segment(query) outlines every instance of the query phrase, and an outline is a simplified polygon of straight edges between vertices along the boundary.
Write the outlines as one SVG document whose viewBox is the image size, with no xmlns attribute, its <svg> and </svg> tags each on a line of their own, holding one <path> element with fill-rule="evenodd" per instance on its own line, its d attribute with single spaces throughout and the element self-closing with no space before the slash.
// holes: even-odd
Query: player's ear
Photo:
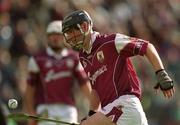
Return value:
<svg viewBox="0 0 180 125">
<path fill-rule="evenodd" d="M 82 30 L 85 32 L 87 32 L 89 29 L 89 25 L 91 25 L 87 22 L 83 22 L 81 25 Z"/>
</svg>

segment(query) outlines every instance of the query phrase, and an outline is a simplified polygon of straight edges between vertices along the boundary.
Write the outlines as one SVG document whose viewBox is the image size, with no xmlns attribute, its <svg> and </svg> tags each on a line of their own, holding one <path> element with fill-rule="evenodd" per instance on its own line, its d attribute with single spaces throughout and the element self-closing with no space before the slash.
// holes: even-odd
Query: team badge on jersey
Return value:
<svg viewBox="0 0 180 125">
<path fill-rule="evenodd" d="M 102 63 L 104 60 L 104 56 L 103 51 L 98 51 L 97 54 L 97 60 Z"/>
<path fill-rule="evenodd" d="M 84 68 L 88 65 L 87 64 L 83 59 L 82 64 Z"/>
</svg>

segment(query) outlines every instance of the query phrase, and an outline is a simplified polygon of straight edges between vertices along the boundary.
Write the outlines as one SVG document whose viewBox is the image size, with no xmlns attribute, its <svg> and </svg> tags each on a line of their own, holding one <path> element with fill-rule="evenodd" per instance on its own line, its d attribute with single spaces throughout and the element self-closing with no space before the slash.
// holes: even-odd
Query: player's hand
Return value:
<svg viewBox="0 0 180 125">
<path fill-rule="evenodd" d="M 165 70 L 163 69 L 158 71 L 157 70 L 156 74 L 158 82 L 155 86 L 154 88 L 154 90 L 155 88 L 157 93 L 159 89 L 162 90 L 163 94 L 165 98 L 172 98 L 175 92 L 173 81 L 169 76 Z"/>
</svg>

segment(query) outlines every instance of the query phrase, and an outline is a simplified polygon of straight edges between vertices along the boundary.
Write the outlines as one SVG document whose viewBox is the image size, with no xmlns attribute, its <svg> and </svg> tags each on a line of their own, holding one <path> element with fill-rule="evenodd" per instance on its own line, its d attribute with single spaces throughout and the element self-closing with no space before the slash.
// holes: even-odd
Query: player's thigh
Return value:
<svg viewBox="0 0 180 125">
<path fill-rule="evenodd" d="M 144 111 L 139 109 L 140 108 L 133 107 L 135 108 L 129 107 L 123 107 L 122 110 L 123 113 L 121 115 L 118 119 L 116 123 L 118 124 L 116 125 L 133 125 L 131 124 L 136 125 L 148 125 L 148 124 Z"/>
<path fill-rule="evenodd" d="M 117 125 L 111 121 L 110 118 L 107 117 L 103 114 L 99 112 L 97 113 L 96 113 L 90 117 L 86 120 L 85 120 L 80 124 L 83 125 Z"/>
</svg>

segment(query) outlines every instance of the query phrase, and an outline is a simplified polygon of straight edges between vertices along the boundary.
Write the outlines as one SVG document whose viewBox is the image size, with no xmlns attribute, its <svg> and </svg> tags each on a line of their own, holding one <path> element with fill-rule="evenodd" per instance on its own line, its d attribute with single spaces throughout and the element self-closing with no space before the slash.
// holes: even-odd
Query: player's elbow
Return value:
<svg viewBox="0 0 180 125">
<path fill-rule="evenodd" d="M 150 57 L 155 54 L 153 53 L 156 53 L 156 50 L 153 44 L 152 43 L 148 43 L 147 49 L 145 55 L 145 56 L 149 58 Z"/>
<path fill-rule="evenodd" d="M 151 54 L 156 52 L 156 50 L 153 44 L 152 43 L 148 43 L 147 50 L 146 49 L 146 54 L 144 55 L 148 56 L 151 55 Z"/>
<path fill-rule="evenodd" d="M 148 47 L 146 48 L 150 49 L 154 49 L 155 48 L 153 44 L 152 43 L 148 43 Z"/>
</svg>

